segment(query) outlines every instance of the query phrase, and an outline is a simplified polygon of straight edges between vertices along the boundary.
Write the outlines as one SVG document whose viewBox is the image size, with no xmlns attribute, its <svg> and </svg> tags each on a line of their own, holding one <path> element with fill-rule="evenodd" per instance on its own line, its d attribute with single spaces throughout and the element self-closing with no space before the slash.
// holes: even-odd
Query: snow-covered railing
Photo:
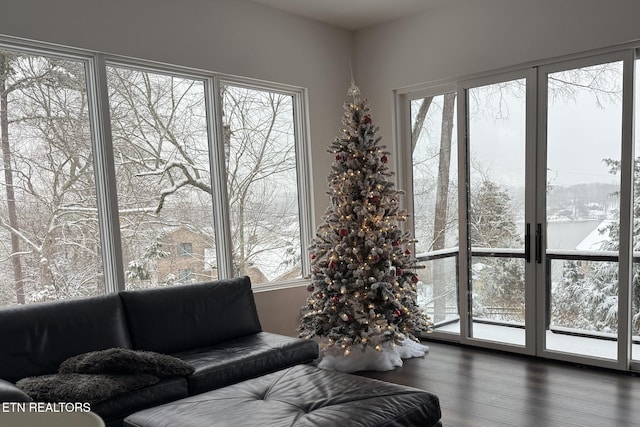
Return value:
<svg viewBox="0 0 640 427">
<path fill-rule="evenodd" d="M 437 259 L 445 258 L 453 256 L 458 256 L 459 249 L 457 246 L 452 248 L 448 248 L 439 250 L 431 251 L 417 255 L 416 258 L 419 261 L 429 261 Z"/>
<path fill-rule="evenodd" d="M 546 257 L 549 260 L 571 260 L 594 261 L 605 261 L 614 262 L 618 261 L 619 255 L 617 251 L 590 251 L 568 250 L 547 250 Z M 636 261 L 636 257 L 634 255 L 634 261 Z M 638 260 L 640 260 L 639 256 Z"/>
</svg>

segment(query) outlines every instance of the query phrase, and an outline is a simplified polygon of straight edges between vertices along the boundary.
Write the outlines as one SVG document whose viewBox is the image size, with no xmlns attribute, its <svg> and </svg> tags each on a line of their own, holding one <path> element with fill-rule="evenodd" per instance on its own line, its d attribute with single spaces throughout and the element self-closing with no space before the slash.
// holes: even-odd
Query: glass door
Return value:
<svg viewBox="0 0 640 427">
<path fill-rule="evenodd" d="M 634 105 L 634 67 L 638 65 L 632 50 L 624 50 L 461 82 L 438 93 L 416 93 L 405 105 L 411 119 L 405 133 L 412 136 L 411 161 L 416 236 L 424 243 L 416 244 L 417 253 L 425 268 L 420 274 L 425 310 L 435 322 L 433 334 L 438 338 L 450 339 L 473 345 L 622 370 L 640 370 L 640 167 L 634 153 L 640 151 L 640 138 L 633 139 L 633 119 L 640 117 Z M 453 119 L 453 102 L 457 102 L 457 128 L 447 118 Z M 640 85 L 635 85 L 635 103 L 640 99 Z"/>
<path fill-rule="evenodd" d="M 527 146 L 530 139 L 528 131 L 528 83 L 533 75 L 525 72 L 501 76 L 490 80 L 476 80 L 465 84 L 466 119 L 466 206 L 467 241 L 469 249 L 467 253 L 468 315 L 468 338 L 521 348 L 515 351 L 533 352 L 533 348 L 527 349 L 527 307 L 533 303 L 533 292 L 527 292 L 527 272 L 530 261 L 531 207 L 527 193 L 533 190 L 527 186 Z"/>
<path fill-rule="evenodd" d="M 593 60 L 567 63 L 541 68 L 539 73 L 540 103 L 540 158 L 544 160 L 545 168 L 539 168 L 538 211 L 540 221 L 536 224 L 539 270 L 545 281 L 540 281 L 543 305 L 540 310 L 539 336 L 543 352 L 555 358 L 575 361 L 584 358 L 601 360 L 603 364 L 618 361 L 620 287 L 623 277 L 620 259 L 621 245 L 629 239 L 621 239 L 625 218 L 620 204 L 621 178 L 623 103 L 623 59 L 618 55 L 595 62 Z"/>
</svg>

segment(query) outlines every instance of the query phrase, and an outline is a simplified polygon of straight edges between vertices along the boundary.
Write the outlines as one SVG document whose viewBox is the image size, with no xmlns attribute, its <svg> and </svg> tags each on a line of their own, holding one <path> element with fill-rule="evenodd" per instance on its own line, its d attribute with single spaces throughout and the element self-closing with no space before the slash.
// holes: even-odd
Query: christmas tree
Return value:
<svg viewBox="0 0 640 427">
<path fill-rule="evenodd" d="M 393 353 L 396 359 L 398 349 L 412 340 L 417 342 L 416 333 L 428 330 L 430 326 L 429 318 L 417 307 L 416 296 L 418 277 L 415 273 L 417 263 L 410 248 L 415 241 L 408 232 L 402 230 L 399 224 L 407 219 L 407 212 L 399 207 L 399 196 L 403 193 L 395 189 L 388 163 L 390 154 L 376 135 L 379 129 L 372 122 L 368 100 L 360 98 L 360 89 L 352 82 L 344 108 L 341 135 L 334 140 L 328 150 L 333 156 L 332 170 L 328 178 L 330 203 L 310 247 L 312 281 L 308 288 L 310 294 L 303 309 L 299 328 L 300 336 L 306 338 L 319 338 L 322 343 L 323 360 L 329 355 L 340 358 L 359 357 L 358 353 Z M 423 355 L 427 348 L 422 350 L 409 356 Z M 362 369 L 377 369 L 366 365 Z"/>
</svg>

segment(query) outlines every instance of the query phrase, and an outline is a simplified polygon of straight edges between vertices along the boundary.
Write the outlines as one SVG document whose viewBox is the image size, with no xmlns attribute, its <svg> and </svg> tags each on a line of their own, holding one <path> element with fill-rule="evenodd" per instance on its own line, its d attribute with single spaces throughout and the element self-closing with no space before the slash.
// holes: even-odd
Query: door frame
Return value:
<svg viewBox="0 0 640 427">
<path fill-rule="evenodd" d="M 488 340 L 472 336 L 473 321 L 472 316 L 471 285 L 470 271 L 471 267 L 472 250 L 469 239 L 469 223 L 468 219 L 469 203 L 469 183 L 470 163 L 469 146 L 468 93 L 469 89 L 515 80 L 526 79 L 525 100 L 525 214 L 524 221 L 525 227 L 534 223 L 535 183 L 535 164 L 527 160 L 536 158 L 529 157 L 535 150 L 536 127 L 531 125 L 535 122 L 535 93 L 536 77 L 534 68 L 527 68 L 461 81 L 458 86 L 458 132 L 459 173 L 458 188 L 466 191 L 459 191 L 459 221 L 460 227 L 459 242 L 465 242 L 460 251 L 459 291 L 460 323 L 460 342 L 464 344 L 477 345 L 487 348 L 534 356 L 536 350 L 535 321 L 535 282 L 536 270 L 532 257 L 527 262 L 526 253 L 531 254 L 532 243 L 530 239 L 525 238 L 523 253 L 525 257 L 525 342 L 524 346 Z"/>
<path fill-rule="evenodd" d="M 551 72 L 615 60 L 623 60 L 623 97 L 620 186 L 622 196 L 633 194 L 634 152 L 635 65 L 640 59 L 640 42 L 630 42 L 615 46 L 551 58 L 481 73 L 404 87 L 393 91 L 395 148 L 398 153 L 396 167 L 398 184 L 410 190 L 412 182 L 412 160 L 406 142 L 411 140 L 410 101 L 421 97 L 439 95 L 452 90 L 457 90 L 458 170 L 459 190 L 466 189 L 468 153 L 467 146 L 467 98 L 465 88 L 503 80 L 508 76 L 534 76 L 527 80 L 527 144 L 526 151 L 527 161 L 525 183 L 536 191 L 526 191 L 526 222 L 530 223 L 533 231 L 536 224 L 546 223 L 546 169 L 537 174 L 538 165 L 546 164 L 546 140 L 547 110 L 546 75 Z M 471 338 L 469 334 L 469 302 L 468 291 L 470 251 L 469 244 L 460 244 L 458 255 L 458 307 L 460 318 L 460 334 L 435 330 L 429 335 L 435 339 L 583 364 L 626 371 L 640 371 L 640 360 L 632 360 L 631 314 L 633 253 L 632 249 L 633 197 L 621 197 L 619 269 L 620 275 L 618 309 L 618 358 L 614 361 L 545 350 L 546 306 L 547 291 L 545 281 L 546 250 L 542 251 L 540 263 L 527 263 L 525 293 L 527 303 L 533 302 L 534 310 L 527 308 L 525 316 L 526 344 L 524 348 Z M 459 191 L 459 242 L 468 242 L 467 191 Z M 537 250 L 534 237 L 527 246 L 533 255 Z M 546 249 L 546 232 L 541 237 L 541 246 Z M 413 206 L 412 197 L 407 197 L 409 212 Z M 640 253 L 635 261 L 640 262 Z"/>
<path fill-rule="evenodd" d="M 633 76 L 635 59 L 633 50 L 628 49 L 547 64 L 539 67 L 537 71 L 537 114 L 538 120 L 537 127 L 538 139 L 537 164 L 545 166 L 539 168 L 537 180 L 536 224 L 542 224 L 542 229 L 546 230 L 547 143 L 548 103 L 547 77 L 551 73 L 618 61 L 623 62 L 622 137 L 621 143 L 620 188 L 620 236 L 618 256 L 618 313 L 617 356 L 615 360 L 587 356 L 546 349 L 546 331 L 548 320 L 547 305 L 550 301 L 549 286 L 546 282 L 547 256 L 547 232 L 543 233 L 541 240 L 542 250 L 541 262 L 537 264 L 537 276 L 541 279 L 536 291 L 537 308 L 536 338 L 536 355 L 547 358 L 620 370 L 629 370 L 631 355 L 630 334 L 632 250 L 633 168 L 634 151 L 633 128 Z"/>
</svg>

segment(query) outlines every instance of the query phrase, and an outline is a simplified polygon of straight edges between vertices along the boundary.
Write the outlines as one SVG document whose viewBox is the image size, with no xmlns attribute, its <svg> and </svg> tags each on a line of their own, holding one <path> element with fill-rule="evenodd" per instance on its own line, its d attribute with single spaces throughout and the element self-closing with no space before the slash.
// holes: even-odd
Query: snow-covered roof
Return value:
<svg viewBox="0 0 640 427">
<path fill-rule="evenodd" d="M 602 245 L 605 241 L 609 240 L 609 230 L 608 226 L 614 223 L 614 220 L 608 219 L 604 220 L 593 230 L 577 245 L 575 249 L 579 251 L 598 251 L 602 250 Z"/>
</svg>

